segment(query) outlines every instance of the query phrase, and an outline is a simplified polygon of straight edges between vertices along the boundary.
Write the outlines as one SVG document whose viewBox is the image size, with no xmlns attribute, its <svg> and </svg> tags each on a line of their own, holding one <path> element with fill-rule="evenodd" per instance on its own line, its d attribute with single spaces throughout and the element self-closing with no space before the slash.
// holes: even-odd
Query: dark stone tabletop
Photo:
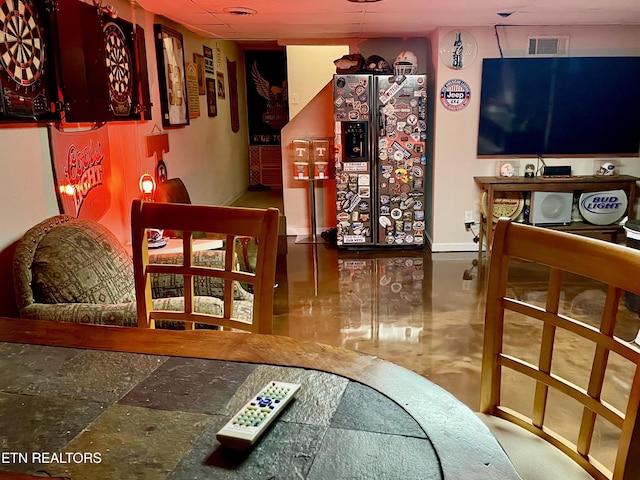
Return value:
<svg viewBox="0 0 640 480">
<path fill-rule="evenodd" d="M 216 360 L 4 343 L 0 348 L 0 470 L 74 479 L 309 479 L 426 480 L 443 478 L 439 459 L 428 437 L 418 423 L 399 405 L 370 387 L 334 374 L 308 369 Z M 223 448 L 215 438 L 217 431 L 258 391 L 271 379 L 302 384 L 295 398 L 251 449 L 244 453 Z"/>
</svg>

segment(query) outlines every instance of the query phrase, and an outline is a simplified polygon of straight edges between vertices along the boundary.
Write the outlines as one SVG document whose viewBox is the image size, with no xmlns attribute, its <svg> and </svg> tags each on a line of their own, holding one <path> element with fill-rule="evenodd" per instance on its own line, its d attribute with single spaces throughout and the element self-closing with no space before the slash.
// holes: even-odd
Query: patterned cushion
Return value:
<svg viewBox="0 0 640 480">
<path fill-rule="evenodd" d="M 105 325 L 135 327 L 137 326 L 136 302 L 128 302 L 120 304 L 110 304 L 64 303 L 52 305 L 37 303 L 27 306 L 21 313 L 21 317 L 34 319 Z M 194 310 L 199 313 L 221 316 L 225 305 L 219 298 L 195 296 Z M 184 311 L 184 300 L 182 297 L 153 299 L 153 309 L 158 310 Z M 235 318 L 251 323 L 253 312 L 253 303 L 245 301 L 234 302 L 233 312 Z M 156 322 L 156 328 L 173 329 L 185 329 L 184 322 L 163 320 Z M 198 325 L 197 328 L 213 328 L 209 325 Z"/>
<path fill-rule="evenodd" d="M 114 235 L 106 227 L 94 222 L 77 219 L 71 222 L 55 227 L 42 238 L 35 254 L 32 266 L 33 276 L 32 286 L 36 302 L 51 304 L 56 303 L 77 303 L 114 304 L 135 301 L 133 265 L 130 256 Z"/>
<path fill-rule="evenodd" d="M 184 295 L 184 276 L 176 274 L 153 274 L 151 278 L 152 298 L 175 297 L 180 297 Z M 222 299 L 224 298 L 224 279 L 216 277 L 194 276 L 194 287 L 195 295 L 216 297 Z M 221 270 L 224 270 L 225 262 L 225 250 L 206 250 L 194 252 L 194 264 Z M 183 265 L 182 254 L 166 255 L 150 254 L 149 259 L 150 263 L 177 265 Z M 234 300 L 253 300 L 253 294 L 248 292 L 238 282 L 234 282 Z"/>
</svg>

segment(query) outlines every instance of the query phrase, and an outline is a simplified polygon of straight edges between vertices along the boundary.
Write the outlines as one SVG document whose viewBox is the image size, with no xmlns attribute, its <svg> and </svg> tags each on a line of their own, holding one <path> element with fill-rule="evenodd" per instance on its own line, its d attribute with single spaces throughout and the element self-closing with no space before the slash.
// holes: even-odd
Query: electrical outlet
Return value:
<svg viewBox="0 0 640 480">
<path fill-rule="evenodd" d="M 464 214 L 464 220 L 465 224 L 472 223 L 474 223 L 473 212 L 471 211 L 465 211 Z"/>
</svg>

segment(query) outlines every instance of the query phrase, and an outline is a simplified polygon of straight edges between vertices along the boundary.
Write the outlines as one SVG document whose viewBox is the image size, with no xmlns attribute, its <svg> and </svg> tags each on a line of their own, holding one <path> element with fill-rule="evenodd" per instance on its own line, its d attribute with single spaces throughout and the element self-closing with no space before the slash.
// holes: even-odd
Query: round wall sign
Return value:
<svg viewBox="0 0 640 480">
<path fill-rule="evenodd" d="M 457 111 L 465 108 L 469 104 L 471 97 L 471 93 L 469 85 L 464 81 L 460 79 L 451 79 L 445 83 L 440 92 L 440 99 L 445 108 L 451 111 Z"/>
<path fill-rule="evenodd" d="M 472 34 L 464 30 L 452 30 L 445 35 L 441 41 L 441 46 L 439 50 L 439 59 L 448 67 L 455 70 L 463 69 L 471 65 L 475 59 L 477 54 L 477 43 Z"/>
<path fill-rule="evenodd" d="M 524 197 L 522 192 L 500 192 L 499 196 L 495 196 L 492 211 L 492 221 L 495 222 L 501 217 L 507 217 L 514 220 L 522 211 L 524 207 Z M 483 190 L 480 203 L 481 212 L 485 217 L 488 215 L 487 208 L 487 192 Z"/>
<path fill-rule="evenodd" d="M 611 190 L 605 191 L 585 193 L 581 194 L 579 201 L 579 210 L 583 218 L 588 222 L 597 225 L 609 225 L 614 223 L 620 219 L 627 211 L 628 200 L 624 190 Z"/>
</svg>

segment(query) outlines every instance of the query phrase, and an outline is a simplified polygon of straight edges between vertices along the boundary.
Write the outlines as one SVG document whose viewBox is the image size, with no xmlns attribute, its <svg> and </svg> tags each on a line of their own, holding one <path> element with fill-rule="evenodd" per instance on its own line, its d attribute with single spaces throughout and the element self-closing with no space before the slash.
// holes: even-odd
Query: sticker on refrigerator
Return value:
<svg viewBox="0 0 640 480">
<path fill-rule="evenodd" d="M 395 176 L 396 179 L 404 183 L 408 183 L 409 179 L 409 176 L 407 170 L 403 168 L 399 168 L 394 172 Z"/>
<path fill-rule="evenodd" d="M 405 103 L 399 103 L 395 105 L 395 115 L 399 118 L 403 119 L 408 117 L 411 113 L 411 109 L 409 105 Z"/>
<path fill-rule="evenodd" d="M 347 172 L 368 172 L 368 163 L 366 162 L 350 162 L 344 164 L 343 170 Z"/>
<path fill-rule="evenodd" d="M 362 175 L 358 175 L 358 177 L 357 181 L 358 185 L 369 185 L 370 181 L 370 176 L 367 174 L 360 174 Z"/>
<path fill-rule="evenodd" d="M 396 157 L 396 153 L 400 152 L 401 156 L 400 160 L 401 159 L 407 159 L 411 157 L 411 152 L 407 151 L 399 142 L 395 141 L 393 143 L 393 147 L 396 151 L 394 154 L 394 158 Z"/>
<path fill-rule="evenodd" d="M 392 219 L 396 220 L 399 220 L 402 216 L 402 211 L 398 208 L 394 208 L 391 212 L 390 214 Z"/>
<path fill-rule="evenodd" d="M 417 231 L 423 231 L 425 227 L 425 225 L 424 221 L 415 221 L 413 224 L 413 229 Z"/>
<path fill-rule="evenodd" d="M 344 235 L 343 238 L 343 243 L 347 244 L 360 243 L 365 243 L 366 240 L 364 236 L 350 235 Z"/>
<path fill-rule="evenodd" d="M 359 196 L 358 195 L 354 195 L 354 196 L 350 198 L 349 204 L 345 210 L 350 213 L 358 206 L 361 200 Z"/>
<path fill-rule="evenodd" d="M 379 98 L 380 102 L 384 104 L 386 104 L 392 99 L 395 94 L 399 92 L 402 88 L 402 85 L 399 83 L 393 83 Z"/>
</svg>

